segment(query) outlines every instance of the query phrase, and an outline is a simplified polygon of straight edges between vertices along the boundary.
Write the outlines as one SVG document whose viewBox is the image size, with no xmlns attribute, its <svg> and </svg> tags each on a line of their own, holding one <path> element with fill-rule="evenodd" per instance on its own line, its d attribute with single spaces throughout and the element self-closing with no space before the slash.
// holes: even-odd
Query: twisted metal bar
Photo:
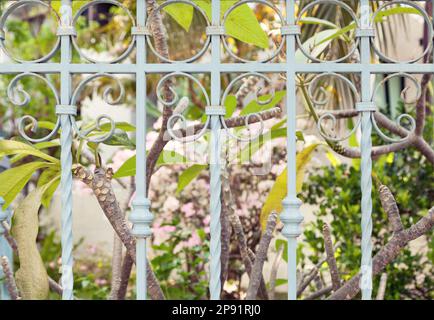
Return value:
<svg viewBox="0 0 434 320">
<path fill-rule="evenodd" d="M 61 151 L 61 187 L 62 193 L 61 197 L 62 207 L 62 217 L 61 222 L 62 234 L 61 238 L 62 248 L 62 280 L 63 294 L 62 296 L 64 300 L 73 300 L 73 244 L 72 225 L 73 221 L 72 212 L 72 184 L 73 184 L 71 171 L 72 167 L 72 127 L 71 116 L 67 114 L 60 115 L 60 120 L 62 131 L 60 139 L 62 153 Z"/>
<path fill-rule="evenodd" d="M 363 112 L 361 124 L 362 128 L 361 147 L 361 170 L 362 174 L 361 179 L 361 184 L 362 196 L 361 203 L 362 217 L 361 221 L 362 233 L 362 240 L 361 244 L 362 254 L 361 266 L 362 276 L 360 286 L 362 293 L 362 299 L 369 300 L 372 293 L 372 238 L 371 240 L 372 232 L 372 180 L 371 176 L 372 172 L 372 161 L 371 157 L 372 145 L 371 137 L 372 127 L 372 121 L 371 123 L 372 114 L 369 112 Z"/>
<path fill-rule="evenodd" d="M 210 188 L 211 192 L 210 209 L 211 214 L 210 229 L 211 234 L 210 247 L 211 262 L 210 263 L 210 271 L 211 275 L 210 280 L 210 285 L 211 299 L 214 300 L 219 299 L 221 290 L 221 282 L 220 278 L 221 270 L 221 225 L 220 221 L 221 207 L 221 172 L 222 168 L 221 163 L 221 125 L 220 116 L 212 114 L 211 119 L 210 157 L 211 158 L 210 167 Z"/>
</svg>

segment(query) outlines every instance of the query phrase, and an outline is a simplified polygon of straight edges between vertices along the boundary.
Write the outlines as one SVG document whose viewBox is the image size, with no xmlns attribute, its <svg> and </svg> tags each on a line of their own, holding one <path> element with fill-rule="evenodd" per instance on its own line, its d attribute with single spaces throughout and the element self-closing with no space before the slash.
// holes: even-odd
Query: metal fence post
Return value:
<svg viewBox="0 0 434 320">
<path fill-rule="evenodd" d="M 371 108 L 370 73 L 368 69 L 364 68 L 361 73 L 361 79 L 362 87 L 361 89 L 362 105 L 368 107 L 361 110 L 361 129 L 362 133 L 361 142 L 361 187 L 362 195 L 361 204 L 362 216 L 361 220 L 362 236 L 362 248 L 361 269 L 362 273 L 361 286 L 363 300 L 370 300 L 372 292 L 372 241 L 371 237 L 372 233 L 372 162 L 371 158 L 372 144 L 371 136 L 372 128 L 371 117 L 376 108 Z M 370 5 L 368 0 L 361 0 L 361 30 L 370 30 Z M 370 62 L 370 38 L 364 35 L 361 39 L 361 50 L 360 55 L 362 64 L 367 66 Z"/>
<path fill-rule="evenodd" d="M 62 130 L 60 139 L 61 147 L 61 204 L 62 208 L 61 219 L 61 224 L 62 232 L 61 236 L 62 250 L 62 280 L 63 294 L 62 298 L 65 300 L 73 300 L 73 242 L 72 227 L 73 219 L 72 210 L 73 206 L 72 191 L 72 141 L 73 137 L 71 117 L 75 116 L 76 112 L 74 106 L 69 106 L 71 95 L 71 76 L 69 69 L 72 54 L 71 49 L 70 35 L 67 33 L 60 35 L 61 39 L 61 68 L 60 72 L 61 82 L 61 89 L 60 100 L 61 106 L 57 106 L 56 114 L 60 117 L 60 121 Z M 62 0 L 61 5 L 61 27 L 66 29 L 71 27 L 72 19 L 72 4 L 71 0 Z"/>
<path fill-rule="evenodd" d="M 210 215 L 211 213 L 210 228 L 211 237 L 210 244 L 210 293 L 212 301 L 220 299 L 221 287 L 221 247 L 221 224 L 220 220 L 221 208 L 221 131 L 220 114 L 208 113 L 211 122 L 210 153 Z M 220 36 L 214 33 L 211 37 L 212 68 L 211 75 L 211 104 L 214 106 L 220 106 L 220 73 L 219 69 L 220 61 Z M 220 26 L 220 0 L 212 0 L 212 26 Z M 224 113 L 224 106 L 222 108 Z"/>
<path fill-rule="evenodd" d="M 133 34 L 136 38 L 136 62 L 137 66 L 136 79 L 136 145 L 136 195 L 133 204 L 133 210 L 130 215 L 129 219 L 133 224 L 132 232 L 136 238 L 136 262 L 137 278 L 136 283 L 138 300 L 146 300 L 147 296 L 147 283 L 146 275 L 147 273 L 146 240 L 152 233 L 150 226 L 153 216 L 149 209 L 150 203 L 147 197 L 146 174 L 146 76 L 145 72 L 146 54 L 146 36 L 148 32 L 146 29 L 146 5 L 145 0 L 137 0 L 137 27 L 133 30 Z"/>
<path fill-rule="evenodd" d="M 283 211 L 280 217 L 284 225 L 281 233 L 287 238 L 288 244 L 288 263 L 287 267 L 288 287 L 288 300 L 294 300 L 297 298 L 296 277 L 297 259 L 296 255 L 297 245 L 297 238 L 301 233 L 301 225 L 303 218 L 300 212 L 301 201 L 297 198 L 296 185 L 296 109 L 297 105 L 296 100 L 295 73 L 294 69 L 295 51 L 295 37 L 300 31 L 299 26 L 295 24 L 295 3 L 291 0 L 286 0 L 287 15 L 286 26 L 282 29 L 286 42 L 286 63 L 287 67 L 286 74 L 286 83 L 287 135 L 287 195 L 283 202 Z"/>
</svg>

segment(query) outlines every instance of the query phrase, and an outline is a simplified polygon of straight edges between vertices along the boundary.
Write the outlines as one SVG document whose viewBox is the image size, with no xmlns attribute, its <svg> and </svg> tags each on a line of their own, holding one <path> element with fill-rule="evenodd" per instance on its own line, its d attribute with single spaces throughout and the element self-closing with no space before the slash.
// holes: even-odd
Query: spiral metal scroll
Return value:
<svg viewBox="0 0 434 320">
<path fill-rule="evenodd" d="M 251 118 L 258 118 L 261 126 L 257 133 L 249 137 L 245 137 L 234 135 L 227 126 L 225 121 L 223 117 L 221 117 L 221 120 L 223 128 L 226 129 L 226 133 L 231 137 L 237 140 L 245 142 L 251 141 L 257 139 L 263 133 L 264 129 L 264 122 L 262 117 L 260 113 L 252 113 L 247 115 L 245 121 L 245 128 L 249 128 Z M 255 72 L 250 72 L 241 75 L 233 79 L 229 84 L 223 94 L 221 100 L 223 104 L 230 93 L 238 82 L 242 80 L 247 78 L 254 77 L 261 79 L 266 83 L 270 84 L 272 83 L 270 78 L 263 74 Z M 258 104 L 263 106 L 269 104 L 274 98 L 274 89 L 271 90 L 270 98 L 262 101 L 258 99 L 258 95 L 263 91 L 264 87 L 258 87 L 256 91 L 255 90 L 256 99 L 255 99 Z"/>
<path fill-rule="evenodd" d="M 336 73 L 325 73 L 316 76 L 310 83 L 308 87 L 308 94 L 309 98 L 315 106 L 323 106 L 330 102 L 330 98 L 329 93 L 322 87 L 318 87 L 318 82 L 325 77 L 335 77 L 343 81 L 351 90 L 356 98 L 356 103 L 361 101 L 356 88 L 346 77 Z M 416 129 L 416 123 L 414 118 L 408 114 L 402 114 L 394 121 L 409 133 L 405 137 L 397 138 L 390 137 L 383 132 L 378 125 L 373 112 L 371 112 L 370 121 L 375 131 L 384 141 L 392 143 L 406 141 Z M 336 128 L 337 122 L 336 116 L 332 112 L 327 112 L 319 117 L 317 124 L 318 131 L 324 139 L 335 142 L 340 142 L 346 140 L 356 132 L 361 125 L 361 117 L 359 116 L 354 126 L 350 132 L 340 137 L 333 136 L 325 131 L 324 126 L 326 121 L 331 121 L 332 127 Z M 378 83 L 373 92 L 371 99 L 373 103 L 376 95 L 383 85 L 391 79 L 399 77 L 402 78 L 407 78 L 410 82 L 414 84 L 416 88 L 416 92 L 415 96 L 411 101 L 406 98 L 405 93 L 410 89 L 407 85 L 401 92 L 401 97 L 405 104 L 413 104 L 421 97 L 421 89 L 420 84 L 416 78 L 413 75 L 405 73 L 396 73 L 388 76 Z M 315 96 L 315 90 L 319 90 L 324 94 L 325 98 L 318 100 Z M 408 128 L 403 127 L 405 121 L 408 121 Z"/>
<path fill-rule="evenodd" d="M 48 79 L 38 74 L 34 73 L 23 73 L 14 77 L 9 84 L 7 90 L 7 95 L 12 104 L 16 106 L 23 107 L 27 106 L 31 102 L 31 97 L 29 93 L 23 88 L 19 87 L 19 84 L 22 79 L 28 77 L 33 77 L 38 79 L 44 82 L 53 94 L 57 105 L 60 104 L 59 97 L 55 88 Z M 60 128 L 60 119 L 58 118 L 54 127 L 47 135 L 41 138 L 33 138 L 27 135 L 26 129 L 30 124 L 32 133 L 36 133 L 38 129 L 38 121 L 34 117 L 29 115 L 26 115 L 18 120 L 18 130 L 21 136 L 28 141 L 34 143 L 38 143 L 50 140 L 55 136 Z"/>
<path fill-rule="evenodd" d="M 24 6 L 29 5 L 38 5 L 43 6 L 51 10 L 56 18 L 58 25 L 60 25 L 60 18 L 56 11 L 52 10 L 49 3 L 43 1 L 35 0 L 22 0 L 14 2 L 7 8 L 3 14 L 0 19 L 0 32 L 4 32 L 7 20 L 10 15 L 16 10 Z M 4 51 L 10 58 L 19 63 L 40 63 L 49 61 L 56 53 L 60 46 L 60 37 L 58 37 L 54 46 L 50 52 L 46 55 L 37 59 L 31 60 L 24 60 L 13 56 L 7 48 L 5 44 L 5 39 L 0 38 L 0 45 Z"/>
<path fill-rule="evenodd" d="M 115 122 L 109 115 L 104 114 L 98 116 L 94 124 L 90 127 L 82 129 L 79 129 L 75 120 L 75 118 L 72 118 L 72 125 L 78 136 L 82 139 L 84 139 L 90 142 L 99 143 L 103 142 L 111 138 L 115 132 Z M 71 100 L 71 105 L 76 105 L 78 97 L 79 97 L 82 91 L 86 86 L 88 84 L 96 79 L 101 78 L 109 78 L 115 81 L 116 85 L 119 90 L 119 93 L 117 97 L 113 98 L 112 95 L 115 89 L 114 87 L 106 87 L 103 93 L 103 101 L 110 105 L 115 105 L 120 103 L 124 98 L 125 94 L 125 90 L 123 85 L 118 78 L 110 74 L 104 73 L 99 73 L 90 76 L 82 81 L 77 87 L 72 95 Z M 87 135 L 96 130 L 100 130 L 104 119 L 110 123 L 110 128 L 108 132 L 98 137 L 91 138 Z"/>
<path fill-rule="evenodd" d="M 350 6 L 341 1 L 335 0 L 316 0 L 306 5 L 300 12 L 296 20 L 297 25 L 301 24 L 301 20 L 307 13 L 311 9 L 318 5 L 324 4 L 325 5 L 334 5 L 342 7 L 352 18 L 358 29 L 360 24 L 356 14 Z M 336 63 L 341 62 L 351 57 L 357 48 L 359 44 L 359 38 L 356 38 L 352 47 L 346 55 L 337 59 L 333 60 L 326 60 L 320 59 L 312 55 L 303 45 L 300 38 L 300 35 L 296 34 L 296 40 L 298 45 L 300 49 L 307 58 L 315 62 L 330 62 Z"/>
<path fill-rule="evenodd" d="M 418 11 L 423 18 L 427 27 L 428 34 L 426 39 L 432 39 L 434 34 L 433 27 L 431 20 L 429 15 L 423 7 L 416 3 L 412 1 L 402 0 L 393 0 L 395 1 L 386 2 L 382 5 L 373 13 L 371 23 L 373 25 L 375 25 L 375 21 L 380 12 L 386 8 L 393 5 L 399 4 L 411 7 Z M 377 46 L 373 38 L 371 38 L 371 45 L 373 49 L 380 59 L 386 62 L 393 63 L 414 63 L 418 61 L 424 57 L 430 52 L 433 45 L 432 41 L 428 41 L 428 44 L 423 53 L 419 56 L 415 58 L 405 61 L 400 61 L 389 57 L 384 54 Z"/>
<path fill-rule="evenodd" d="M 356 102 L 360 101 L 360 97 L 354 84 L 347 78 L 339 74 L 335 73 L 326 73 L 317 75 L 309 84 L 308 89 L 308 94 L 309 98 L 315 106 L 324 106 L 330 102 L 330 94 L 322 86 L 318 86 L 318 83 L 325 78 L 332 77 L 337 78 L 349 87 L 355 98 Z M 320 134 L 327 140 L 336 142 L 343 141 L 347 139 L 354 134 L 360 125 L 361 119 L 359 115 L 356 123 L 351 131 L 342 137 L 333 136 L 326 132 L 324 128 L 325 122 L 328 120 L 332 122 L 332 127 L 336 129 L 337 121 L 336 117 L 332 112 L 327 112 L 320 116 L 317 123 L 317 127 Z M 318 90 L 324 95 L 324 98 L 320 100 L 317 98 L 315 98 L 315 91 Z"/>
<path fill-rule="evenodd" d="M 210 105 L 210 100 L 207 92 L 205 88 L 198 79 L 191 75 L 186 73 L 180 72 L 175 72 L 166 75 L 162 77 L 158 83 L 156 88 L 157 98 L 160 103 L 165 106 L 170 107 L 174 107 L 180 100 L 179 96 L 173 87 L 169 85 L 169 89 L 173 96 L 170 100 L 166 100 L 162 92 L 166 82 L 170 79 L 180 77 L 184 77 L 189 79 L 193 81 L 199 88 L 205 98 L 206 105 Z M 195 134 L 191 136 L 183 137 L 179 137 L 175 132 L 175 126 L 180 120 L 182 124 L 182 129 L 186 129 L 186 125 L 187 121 L 185 117 L 180 113 L 175 113 L 170 117 L 168 121 L 167 128 L 170 137 L 179 142 L 187 143 L 195 141 L 201 138 L 205 133 L 209 126 L 210 122 L 210 117 L 207 117 L 206 121 L 203 127 L 198 134 Z"/>
<path fill-rule="evenodd" d="M 390 75 L 386 77 L 380 82 L 378 84 L 373 92 L 372 101 L 374 101 L 374 98 L 377 93 L 385 83 L 394 78 L 407 78 L 410 82 L 414 84 L 416 88 L 416 93 L 414 98 L 410 100 L 406 98 L 405 94 L 410 88 L 407 86 L 402 90 L 400 95 L 402 100 L 406 105 L 410 105 L 415 104 L 417 100 L 421 97 L 422 91 L 421 85 L 417 79 L 413 75 L 406 73 L 396 73 Z M 373 114 L 371 116 L 371 120 L 375 131 L 384 141 L 393 143 L 396 142 L 401 142 L 407 140 L 414 132 L 416 128 L 416 123 L 414 118 L 408 114 L 405 113 L 398 116 L 395 120 L 396 124 L 405 129 L 403 125 L 404 124 L 404 120 L 408 121 L 407 135 L 402 138 L 393 138 L 385 134 L 379 127 L 377 123 Z"/>
<path fill-rule="evenodd" d="M 270 7 L 276 13 L 279 18 L 281 26 L 285 25 L 285 20 L 283 15 L 277 6 L 270 2 L 265 0 L 243 0 L 237 2 L 228 9 L 225 13 L 222 19 L 222 25 L 225 26 L 229 16 L 235 9 L 243 5 L 254 3 L 261 4 Z M 228 54 L 233 58 L 241 62 L 247 63 L 252 62 L 266 63 L 272 60 L 283 50 L 285 43 L 285 37 L 283 37 L 279 45 L 275 51 L 268 57 L 264 59 L 260 60 L 253 60 L 255 61 L 245 59 L 234 54 L 229 47 L 227 40 L 228 35 L 225 34 L 222 38 L 222 42 L 225 49 Z"/>
<path fill-rule="evenodd" d="M 69 115 L 72 127 L 79 137 L 90 142 L 99 143 L 103 142 L 111 138 L 115 131 L 115 123 L 113 119 L 107 115 L 104 114 L 97 117 L 94 125 L 80 129 L 77 124 L 74 115 Z M 20 80 L 26 77 L 34 77 L 44 82 L 50 89 L 54 96 L 57 105 L 60 105 L 60 100 L 57 92 L 54 86 L 47 78 L 35 73 L 22 73 L 13 78 L 9 84 L 7 90 L 7 95 L 12 104 L 21 107 L 25 107 L 31 100 L 31 96 L 26 90 L 19 86 Z M 120 103 L 124 96 L 125 92 L 123 85 L 117 78 L 110 74 L 100 73 L 91 76 L 82 81 L 77 87 L 74 92 L 71 99 L 71 105 L 75 106 L 78 98 L 85 86 L 90 82 L 98 78 L 107 77 L 115 81 L 119 89 L 119 95 L 113 99 L 111 94 L 115 89 L 110 87 L 106 88 L 103 94 L 103 98 L 106 103 L 113 105 Z M 26 133 L 26 129 L 30 127 L 32 132 L 36 133 L 38 129 L 38 121 L 32 116 L 26 115 L 19 119 L 18 125 L 18 129 L 21 136 L 28 141 L 34 143 L 38 143 L 50 140 L 57 134 L 61 126 L 61 121 L 59 116 L 54 126 L 48 134 L 41 138 L 32 138 Z M 110 123 L 110 129 L 103 135 L 95 137 L 88 137 L 92 132 L 101 130 L 103 122 Z"/>
</svg>

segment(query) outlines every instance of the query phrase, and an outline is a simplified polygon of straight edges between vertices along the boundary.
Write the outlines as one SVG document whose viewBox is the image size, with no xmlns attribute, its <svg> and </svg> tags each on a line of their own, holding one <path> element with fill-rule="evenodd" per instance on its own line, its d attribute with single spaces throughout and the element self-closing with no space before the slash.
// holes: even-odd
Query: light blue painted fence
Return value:
<svg viewBox="0 0 434 320">
<path fill-rule="evenodd" d="M 193 2 L 185 0 L 164 1 L 157 10 L 174 3 L 182 3 L 193 6 L 207 21 L 206 33 L 208 38 L 205 46 L 196 56 L 184 61 L 172 61 L 160 56 L 153 48 L 147 22 L 145 0 L 137 0 L 137 17 L 133 17 L 129 10 L 116 0 L 100 0 L 88 1 L 73 17 L 71 0 L 62 0 L 59 21 L 58 42 L 54 49 L 46 56 L 34 61 L 25 61 L 12 57 L 14 63 L 0 64 L 0 73 L 17 75 L 12 81 L 9 90 L 13 90 L 21 78 L 31 76 L 40 78 L 51 88 L 57 99 L 56 112 L 58 118 L 56 126 L 49 135 L 41 139 L 32 139 L 21 130 L 22 135 L 32 143 L 50 139 L 61 129 L 61 163 L 62 167 L 61 184 L 62 279 L 63 299 L 73 299 L 72 173 L 71 145 L 74 131 L 84 138 L 90 131 L 81 132 L 76 123 L 76 104 L 80 93 L 86 84 L 99 77 L 110 77 L 115 80 L 114 74 L 133 74 L 136 78 L 137 150 L 137 170 L 136 174 L 137 190 L 130 219 L 133 225 L 132 231 L 137 239 L 137 299 L 146 299 L 146 240 L 151 234 L 150 225 L 153 219 L 146 190 L 146 146 L 145 142 L 146 126 L 146 75 L 160 73 L 166 74 L 161 80 L 159 86 L 168 78 L 180 76 L 188 77 L 200 85 L 192 74 L 206 73 L 211 75 L 211 99 L 207 95 L 206 90 L 200 86 L 209 103 L 206 109 L 207 121 L 211 134 L 210 143 L 211 198 L 210 203 L 211 224 L 210 287 L 211 299 L 219 299 L 222 286 L 220 282 L 220 264 L 221 244 L 220 239 L 221 185 L 220 174 L 222 167 L 219 156 L 222 145 L 221 133 L 225 111 L 221 96 L 221 75 L 225 73 L 242 73 L 245 77 L 254 75 L 268 79 L 260 73 L 277 73 L 286 74 L 288 194 L 283 203 L 284 209 L 280 217 L 284 225 L 282 233 L 288 240 L 288 299 L 296 299 L 296 254 L 297 238 L 301 233 L 302 216 L 300 212 L 301 201 L 296 196 L 296 73 L 318 74 L 313 83 L 323 77 L 334 76 L 347 83 L 359 99 L 355 106 L 360 115 L 360 119 L 351 134 L 361 126 L 361 190 L 362 258 L 361 265 L 362 277 L 361 286 L 363 299 L 370 299 L 372 291 L 372 247 L 371 240 L 372 226 L 371 133 L 373 128 L 386 142 L 399 143 L 399 141 L 387 136 L 379 130 L 373 114 L 377 112 L 370 84 L 371 74 L 389 74 L 393 77 L 405 77 L 416 83 L 413 73 L 434 73 L 434 65 L 414 63 L 420 58 L 402 62 L 393 60 L 382 53 L 372 40 L 375 36 L 374 21 L 376 15 L 386 6 L 397 4 L 409 6 L 418 11 L 428 24 L 430 44 L 422 56 L 427 55 L 432 46 L 432 22 L 425 10 L 418 3 L 407 1 L 388 1 L 374 13 L 370 12 L 369 0 L 359 0 L 359 16 L 341 0 L 318 0 L 310 2 L 295 16 L 296 1 L 286 0 L 285 16 L 272 2 L 263 0 L 248 0 L 236 2 L 220 19 L 220 0 L 212 0 L 212 20 L 208 20 L 204 12 Z M 264 61 L 247 61 L 234 55 L 228 48 L 224 27 L 228 15 L 239 6 L 254 3 L 266 5 L 275 11 L 282 21 L 282 43 L 273 56 Z M 125 11 L 133 22 L 133 41 L 127 50 L 119 57 L 107 63 L 98 62 L 87 56 L 77 44 L 75 26 L 80 15 L 91 6 L 100 3 L 116 5 Z M 299 21 L 305 12 L 319 4 L 340 6 L 352 16 L 356 25 L 356 43 L 347 56 L 335 61 L 321 61 L 301 46 Z M 25 4 L 49 5 L 45 2 L 36 0 L 20 0 L 10 5 L 0 19 L 0 42 L 3 50 L 9 55 L 5 46 L 5 24 L 9 15 Z M 327 135 L 322 126 L 326 120 L 335 119 L 333 114 L 326 113 L 321 116 L 318 126 L 320 133 L 331 141 L 345 140 Z M 61 81 L 60 94 L 42 74 L 59 74 Z M 350 73 L 359 74 L 361 78 L 361 92 L 343 75 Z M 71 81 L 72 75 L 91 74 L 73 90 Z M 221 44 L 237 63 L 221 63 Z M 295 54 L 298 46 L 311 63 L 296 63 Z M 148 49 L 167 63 L 149 63 L 146 58 Z M 87 63 L 72 63 L 71 56 L 73 47 Z M 211 53 L 211 61 L 206 63 L 193 63 L 209 49 Z M 121 63 L 136 47 L 136 63 Z M 345 62 L 357 49 L 360 53 L 360 62 L 352 63 Z M 273 58 L 286 49 L 286 63 L 274 62 Z M 384 63 L 371 64 L 371 48 Z M 30 98 L 29 94 L 23 101 L 10 100 L 17 105 L 26 105 Z M 397 120 L 408 119 L 414 130 L 414 120 L 407 115 L 401 115 Z M 59 63 L 49 62 L 59 50 L 61 58 Z M 97 119 L 98 124 L 105 119 L 114 124 L 113 120 L 104 115 Z M 112 129 L 106 136 L 97 140 L 101 141 L 108 138 L 114 133 Z M 183 119 L 181 115 L 176 115 L 168 122 Z M 20 125 L 29 120 L 36 122 L 34 118 L 27 116 Z M 160 100 L 164 104 L 173 106 L 173 101 Z M 170 129 L 173 139 L 179 139 Z"/>
</svg>

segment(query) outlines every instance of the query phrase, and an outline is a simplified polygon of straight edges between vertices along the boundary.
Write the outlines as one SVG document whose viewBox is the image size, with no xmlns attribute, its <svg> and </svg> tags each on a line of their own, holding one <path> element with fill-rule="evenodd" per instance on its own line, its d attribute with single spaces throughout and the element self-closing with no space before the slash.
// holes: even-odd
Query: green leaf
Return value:
<svg viewBox="0 0 434 320">
<path fill-rule="evenodd" d="M 164 150 L 160 155 L 157 161 L 157 166 L 168 165 L 183 163 L 187 163 L 188 159 L 178 153 L 172 151 L 168 151 Z M 123 163 L 123 164 L 116 172 L 113 177 L 115 178 L 119 178 L 133 176 L 136 174 L 136 156 L 134 155 Z"/>
<path fill-rule="evenodd" d="M 237 8 L 229 15 L 225 25 L 227 35 L 243 42 L 257 46 L 266 50 L 269 46 L 269 40 L 267 35 L 261 26 L 251 8 L 246 4 Z M 195 3 L 204 10 L 207 15 L 208 19 L 212 20 L 211 11 L 211 0 L 194 0 Z M 223 15 L 231 6 L 237 2 L 237 0 L 228 0 L 226 1 L 221 1 L 221 15 Z"/>
<path fill-rule="evenodd" d="M 115 128 L 127 132 L 132 132 L 136 131 L 136 127 L 134 125 L 130 124 L 127 122 L 116 122 L 115 124 Z M 111 129 L 111 124 L 109 123 L 105 123 L 100 126 L 100 130 L 106 132 L 110 131 Z"/>
<path fill-rule="evenodd" d="M 231 117 L 236 109 L 237 105 L 237 101 L 235 95 L 228 95 L 224 103 L 224 104 L 226 111 L 225 117 L 226 119 Z"/>
<path fill-rule="evenodd" d="M 186 32 L 188 32 L 190 28 L 193 18 L 194 8 L 190 5 L 183 3 L 175 3 L 164 7 L 164 9 L 163 10 L 169 14 Z M 165 1 L 158 1 L 159 5 Z"/>
<path fill-rule="evenodd" d="M 197 178 L 202 171 L 208 167 L 208 165 L 205 165 L 195 164 L 193 165 L 182 172 L 178 179 L 178 184 L 177 191 L 176 191 L 178 194 L 189 184 L 195 179 Z"/>
<path fill-rule="evenodd" d="M 167 165 L 178 164 L 184 164 L 188 162 L 188 159 L 180 154 L 174 151 L 170 151 L 164 150 L 160 155 L 157 161 L 157 166 Z"/>
<path fill-rule="evenodd" d="M 241 163 L 249 161 L 250 157 L 254 155 L 267 141 L 268 136 L 271 140 L 273 139 L 285 137 L 287 136 L 287 127 L 280 128 L 282 127 L 278 127 L 276 128 L 271 128 L 271 130 L 261 135 L 256 139 L 250 142 L 245 148 L 240 151 L 239 155 L 239 159 Z M 304 141 L 304 137 L 302 131 L 296 131 L 296 137 L 298 141 Z"/>
<path fill-rule="evenodd" d="M 7 208 L 25 186 L 36 171 L 42 168 L 53 166 L 53 164 L 46 162 L 32 162 L 16 167 L 12 168 L 0 173 L 0 181 L 2 182 L 0 185 L 0 196 L 4 197 L 5 203 L 4 208 Z"/>
<path fill-rule="evenodd" d="M 48 275 L 45 268 L 44 263 L 40 255 L 36 242 L 39 227 L 38 212 L 41 205 L 42 197 L 47 187 L 35 188 L 19 205 L 14 212 L 14 221 L 12 231 L 17 244 L 20 266 L 16 273 L 16 280 L 22 299 L 29 300 L 40 300 L 47 299 L 49 291 Z"/>
<path fill-rule="evenodd" d="M 337 32 L 341 29 L 328 29 L 319 32 L 310 38 L 305 41 L 302 45 L 305 51 L 309 52 L 312 57 L 318 57 L 327 47 L 332 40 L 337 36 Z M 295 59 L 297 63 L 307 63 L 309 59 L 304 54 L 299 48 L 295 54 Z"/>
<path fill-rule="evenodd" d="M 286 196 L 287 192 L 287 168 L 285 168 L 281 174 L 277 178 L 265 202 L 260 215 L 260 219 L 262 230 L 265 230 L 266 224 L 269 214 L 273 211 L 280 213 L 282 210 L 282 202 Z M 313 152 L 319 145 L 323 145 L 323 143 L 316 143 L 308 146 L 301 151 L 296 155 L 296 186 L 297 192 L 300 192 L 302 187 L 306 167 L 312 156 Z"/>
<path fill-rule="evenodd" d="M 59 140 L 54 140 L 50 141 L 38 143 L 37 143 L 33 145 L 36 149 L 41 150 L 60 146 L 60 144 Z M 13 156 L 10 160 L 11 163 L 15 163 L 24 158 L 28 155 L 25 154 L 20 154 Z"/>
<path fill-rule="evenodd" d="M 277 280 L 276 278 L 275 285 L 276 287 L 279 286 L 287 284 L 288 280 L 284 278 L 278 278 Z"/>
<path fill-rule="evenodd" d="M 46 208 L 50 207 L 52 197 L 54 193 L 57 189 L 60 183 L 60 175 L 59 168 L 51 168 L 44 170 L 41 174 L 38 180 L 37 187 L 42 187 L 46 185 L 46 184 L 50 184 L 50 185 L 46 190 L 43 195 L 42 200 L 42 205 Z"/>
<path fill-rule="evenodd" d="M 30 145 L 21 142 L 10 140 L 0 140 L 0 158 L 5 156 L 19 154 L 30 155 L 35 156 L 56 164 L 59 164 L 59 160 L 51 156 L 50 156 L 34 147 Z"/>
<path fill-rule="evenodd" d="M 274 107 L 279 103 L 280 103 L 285 96 L 286 94 L 286 90 L 281 90 L 283 91 L 276 91 L 272 99 L 269 103 L 265 104 L 260 104 L 255 100 L 252 101 L 243 108 L 240 113 L 241 116 L 259 112 L 268 110 Z M 260 101 L 268 101 L 272 96 L 268 94 L 266 95 L 261 96 L 257 99 Z"/>
<path fill-rule="evenodd" d="M 275 242 L 275 248 L 277 252 L 282 245 L 284 246 L 282 257 L 285 262 L 288 262 L 288 242 L 285 240 L 281 239 L 277 239 Z"/>
<path fill-rule="evenodd" d="M 128 135 L 125 131 L 118 129 L 116 129 L 115 133 L 107 140 L 103 142 L 102 143 L 106 145 L 115 146 L 123 146 L 128 148 L 133 149 L 135 148 L 135 144 L 131 141 Z"/>
</svg>

